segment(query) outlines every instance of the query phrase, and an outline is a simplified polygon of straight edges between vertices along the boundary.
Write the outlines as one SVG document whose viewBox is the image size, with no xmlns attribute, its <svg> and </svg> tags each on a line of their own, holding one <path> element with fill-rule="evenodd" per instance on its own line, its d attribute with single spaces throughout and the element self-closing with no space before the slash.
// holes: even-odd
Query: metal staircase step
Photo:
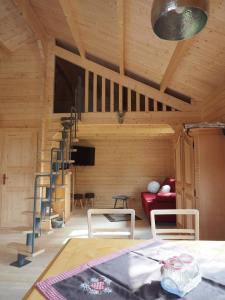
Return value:
<svg viewBox="0 0 225 300">
<path fill-rule="evenodd" d="M 38 172 L 34 174 L 36 175 L 34 176 L 40 175 L 38 176 L 44 175 L 42 176 L 47 176 L 50 175 L 48 176 L 52 175 L 56 175 L 59 173 L 55 172 L 51 172 L 53 173 L 47 172 Z"/>
<path fill-rule="evenodd" d="M 51 216 L 44 216 L 46 217 L 41 220 L 44 221 L 51 219 L 49 220 L 59 217 L 59 214 L 51 214 Z"/>
<path fill-rule="evenodd" d="M 60 188 L 65 188 L 65 184 L 55 184 L 51 186 L 53 188 L 51 189 Z M 50 188 L 50 184 L 41 184 L 37 185 L 38 189 L 39 187 L 42 188 L 43 187 Z"/>
<path fill-rule="evenodd" d="M 75 143 L 79 142 L 79 139 L 77 138 L 72 137 L 72 141 Z"/>
<path fill-rule="evenodd" d="M 39 151 L 42 152 L 49 152 L 50 155 L 51 149 L 50 147 L 49 149 L 44 149 Z M 59 149 L 54 149 L 54 152 L 60 152 L 63 150 Z M 65 150 L 64 149 L 64 151 L 65 151 Z"/>
<path fill-rule="evenodd" d="M 41 197 L 36 197 L 37 200 L 47 201 L 48 200 L 49 202 L 49 198 Z M 27 198 L 24 199 L 30 200 L 34 199 L 34 197 L 29 197 Z"/>
<path fill-rule="evenodd" d="M 72 160 L 55 160 L 53 161 L 51 162 L 54 163 L 56 162 L 59 163 L 65 162 L 63 163 L 72 163 L 76 161 Z M 41 160 L 38 162 L 45 163 L 49 163 L 52 161 L 48 160 Z"/>
<path fill-rule="evenodd" d="M 76 161 L 73 160 L 57 160 L 52 162 L 57 162 L 61 163 L 65 162 L 63 163 L 72 163 Z"/>
<path fill-rule="evenodd" d="M 43 202 L 49 202 L 49 198 L 41 198 L 39 197 L 35 199 L 40 200 Z M 64 201 L 64 198 L 58 198 L 52 197 L 52 201 Z M 27 199 L 33 200 L 34 198 L 35 197 L 30 197 L 25 199 L 29 200 Z"/>
<path fill-rule="evenodd" d="M 44 216 L 46 217 L 41 220 L 44 221 L 46 219 L 53 219 L 60 216 L 58 215 L 60 214 L 54 213 L 52 213 L 51 216 Z M 33 215 L 33 211 L 24 211 L 23 214 L 28 215 Z M 41 217 L 41 216 L 40 212 L 36 212 L 36 217 Z"/>
<path fill-rule="evenodd" d="M 50 139 L 47 141 L 52 142 L 62 142 L 66 140 L 64 139 Z"/>
<path fill-rule="evenodd" d="M 30 227 L 20 226 L 22 227 L 16 227 L 11 229 L 18 232 L 21 232 L 22 234 L 26 234 L 34 232 L 32 231 L 34 230 Z M 48 235 L 52 233 L 53 233 L 53 231 L 48 229 L 49 230 L 43 229 L 41 229 L 41 233 L 44 234 Z M 39 230 L 37 230 L 37 233 L 39 233 Z"/>
<path fill-rule="evenodd" d="M 22 214 L 27 215 L 33 215 L 33 211 L 23 211 Z M 36 212 L 35 215 L 35 217 L 41 217 L 40 212 Z"/>
<path fill-rule="evenodd" d="M 14 242 L 10 242 L 12 243 L 7 244 L 7 248 L 8 248 L 16 250 L 17 253 L 24 255 L 28 257 L 34 257 L 46 251 L 45 250 L 45 249 L 35 246 L 34 248 L 34 252 L 32 254 L 32 250 L 31 246 L 23 245 L 25 244 Z"/>
</svg>

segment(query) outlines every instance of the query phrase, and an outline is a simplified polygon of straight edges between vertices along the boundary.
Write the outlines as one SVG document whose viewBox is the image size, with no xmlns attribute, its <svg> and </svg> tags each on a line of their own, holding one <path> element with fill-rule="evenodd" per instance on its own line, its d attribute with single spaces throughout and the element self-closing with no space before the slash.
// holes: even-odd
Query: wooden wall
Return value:
<svg viewBox="0 0 225 300">
<path fill-rule="evenodd" d="M 121 194 L 127 194 L 133 198 L 129 206 L 137 208 L 141 206 L 140 199 L 140 192 L 145 191 L 149 181 L 154 180 L 163 181 L 166 176 L 174 176 L 174 156 L 172 139 L 163 137 L 165 138 L 139 139 L 115 139 L 111 138 L 98 140 L 89 140 L 89 145 L 96 147 L 95 151 L 95 166 L 79 166 L 75 168 L 75 192 L 81 193 L 92 192 L 96 193 L 96 207 L 113 207 L 112 195 Z"/>
<path fill-rule="evenodd" d="M 222 91 L 220 94 L 215 97 L 210 99 L 205 103 L 203 111 L 203 120 L 210 121 L 216 121 L 225 122 L 225 91 Z"/>
<path fill-rule="evenodd" d="M 12 53 L 4 57 L 0 61 L 0 127 L 39 127 L 43 111 L 44 75 L 44 62 L 40 57 L 38 47 L 36 42 L 31 42 Z"/>
</svg>

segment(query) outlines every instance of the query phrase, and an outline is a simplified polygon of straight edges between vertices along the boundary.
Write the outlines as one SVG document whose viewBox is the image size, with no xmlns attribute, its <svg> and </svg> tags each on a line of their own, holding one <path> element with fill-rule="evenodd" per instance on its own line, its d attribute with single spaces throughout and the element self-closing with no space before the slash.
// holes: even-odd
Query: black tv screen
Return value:
<svg viewBox="0 0 225 300">
<path fill-rule="evenodd" d="M 76 145 L 78 146 L 73 146 L 72 150 L 73 149 L 74 149 L 78 150 L 75 152 L 71 152 L 71 159 L 75 161 L 73 164 L 76 166 L 90 166 L 95 164 L 95 148 L 93 147 L 80 146 Z"/>
</svg>

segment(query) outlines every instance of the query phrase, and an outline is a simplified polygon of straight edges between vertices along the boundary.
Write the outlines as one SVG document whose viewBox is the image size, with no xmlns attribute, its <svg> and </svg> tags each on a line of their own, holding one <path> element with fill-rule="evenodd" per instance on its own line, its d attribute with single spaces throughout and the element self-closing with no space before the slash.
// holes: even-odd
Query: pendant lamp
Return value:
<svg viewBox="0 0 225 300">
<path fill-rule="evenodd" d="M 159 38 L 167 40 L 182 40 L 191 38 L 203 29 L 207 22 L 208 16 L 208 0 L 154 0 L 153 2 L 151 16 L 152 27 L 155 33 Z"/>
</svg>

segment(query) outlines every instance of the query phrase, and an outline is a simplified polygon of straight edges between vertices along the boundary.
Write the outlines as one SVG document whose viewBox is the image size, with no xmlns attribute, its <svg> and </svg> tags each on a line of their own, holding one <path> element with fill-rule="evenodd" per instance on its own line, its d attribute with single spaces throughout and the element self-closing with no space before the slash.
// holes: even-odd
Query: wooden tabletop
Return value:
<svg viewBox="0 0 225 300">
<path fill-rule="evenodd" d="M 143 242 L 143 240 L 138 240 L 106 239 L 70 239 L 44 271 L 37 280 L 37 282 L 41 280 L 45 279 L 49 277 L 55 276 L 63 272 L 68 271 L 85 263 L 93 259 L 99 258 L 106 255 L 113 253 L 117 251 Z M 46 298 L 41 295 L 34 284 L 26 294 L 23 299 L 35 300 L 44 299 Z"/>
<path fill-rule="evenodd" d="M 37 280 L 37 282 L 50 277 L 55 276 L 63 272 L 68 271 L 74 268 L 86 263 L 91 260 L 99 258 L 103 256 L 117 252 L 119 250 L 133 246 L 144 242 L 143 240 L 139 240 L 107 239 L 70 239 Z M 225 241 L 172 241 L 175 247 L 178 243 L 183 245 L 188 250 L 192 251 L 194 250 L 200 253 L 205 253 L 207 261 L 209 262 L 205 265 L 211 268 L 210 261 L 215 264 L 218 260 L 223 263 L 225 262 Z M 35 287 L 35 283 L 23 298 L 23 299 L 36 300 L 45 299 L 39 292 Z M 203 264 L 203 272 L 205 267 Z"/>
</svg>

